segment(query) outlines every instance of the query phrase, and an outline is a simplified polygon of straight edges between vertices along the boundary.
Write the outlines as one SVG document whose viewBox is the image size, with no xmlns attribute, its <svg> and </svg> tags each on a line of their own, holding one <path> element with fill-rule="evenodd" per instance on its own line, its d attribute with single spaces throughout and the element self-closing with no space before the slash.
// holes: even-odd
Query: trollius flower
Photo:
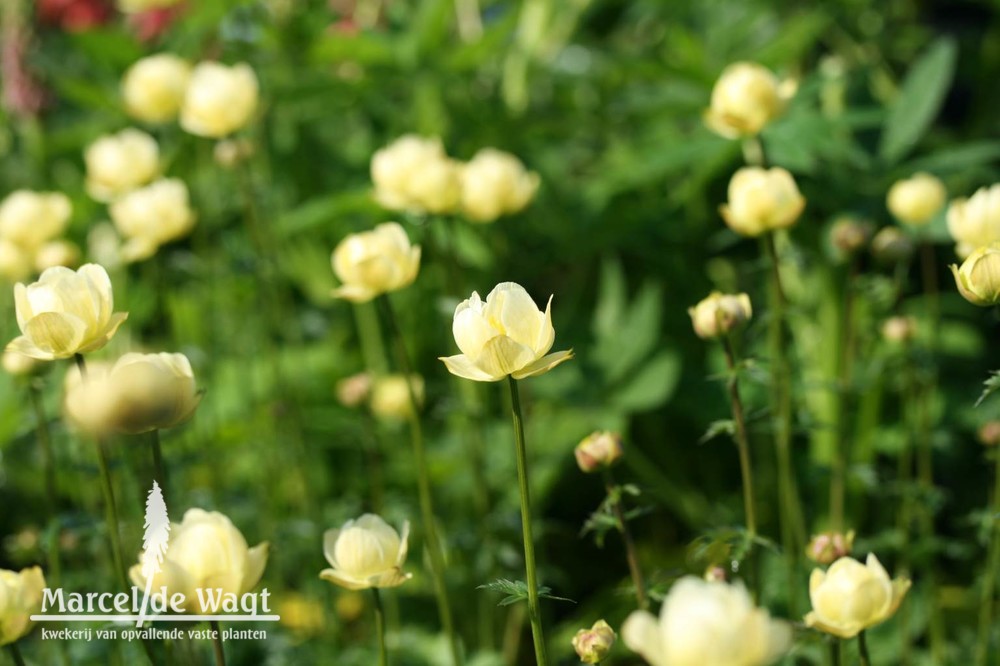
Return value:
<svg viewBox="0 0 1000 666">
<path fill-rule="evenodd" d="M 343 284 L 332 292 L 334 296 L 355 302 L 366 302 L 384 293 L 395 291 L 409 285 L 415 280 L 419 270 L 421 250 L 420 246 L 412 246 L 406 233 L 398 223 L 388 222 L 377 226 L 374 230 L 350 235 L 340 242 L 333 252 L 331 260 L 334 272 Z"/>
<path fill-rule="evenodd" d="M 852 638 L 862 631 L 885 621 L 895 613 L 912 583 L 907 579 L 901 578 L 890 580 L 889 575 L 874 554 L 869 554 L 865 565 L 850 557 L 844 557 L 834 562 L 826 572 L 819 569 L 813 569 L 809 583 L 813 611 L 806 615 L 805 622 L 808 626 L 841 638 Z"/>
<path fill-rule="evenodd" d="M 402 571 L 408 548 L 409 522 L 404 522 L 401 535 L 376 514 L 365 514 L 355 520 L 350 520 L 340 528 L 328 530 L 324 536 L 324 554 L 331 567 L 322 571 L 319 577 L 350 590 L 374 588 L 397 587 L 413 576 Z"/>
<path fill-rule="evenodd" d="M 47 586 L 40 567 L 31 567 L 18 572 L 0 569 L 0 646 L 12 643 L 28 633 L 33 625 L 30 619 L 30 615 L 40 612 L 42 603 L 43 590 Z"/>
</svg>

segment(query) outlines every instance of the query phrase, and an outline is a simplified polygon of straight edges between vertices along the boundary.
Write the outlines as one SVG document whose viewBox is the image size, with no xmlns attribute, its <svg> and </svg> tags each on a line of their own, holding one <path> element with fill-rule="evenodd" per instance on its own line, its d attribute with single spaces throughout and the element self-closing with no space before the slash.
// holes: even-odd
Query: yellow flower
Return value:
<svg viewBox="0 0 1000 666">
<path fill-rule="evenodd" d="M 179 125 L 193 135 L 212 138 L 222 138 L 246 126 L 257 109 L 259 93 L 258 81 L 254 71 L 247 64 L 238 64 L 231 67 L 215 62 L 201 62 L 194 68 L 181 109 Z"/>
<path fill-rule="evenodd" d="M 455 340 L 462 353 L 451 357 L 440 358 L 452 374 L 477 381 L 499 381 L 509 376 L 519 379 L 543 374 L 573 356 L 572 350 L 547 354 L 554 342 L 555 333 L 551 320 L 551 297 L 543 314 L 523 287 L 515 283 L 506 282 L 497 285 L 483 302 L 475 291 L 471 297 L 458 305 L 453 319 L 453 332 Z"/>
<path fill-rule="evenodd" d="M 794 93 L 795 84 L 780 82 L 770 70 L 758 64 L 747 62 L 739 62 L 730 65 L 724 70 L 713 88 L 709 109 L 705 113 L 705 121 L 708 127 L 725 138 L 736 138 L 757 134 L 772 120 L 781 114 L 787 101 Z"/>
<path fill-rule="evenodd" d="M 0 646 L 12 643 L 28 633 L 33 625 L 29 615 L 40 613 L 43 593 L 46 583 L 41 569 L 36 566 L 16 572 L 8 570 L 0 570 Z"/>
<path fill-rule="evenodd" d="M 965 258 L 978 248 L 1000 241 L 1000 183 L 987 187 L 979 188 L 972 197 L 953 200 L 950 204 L 946 215 L 948 229 L 956 245 L 956 252 L 960 258 Z"/>
<path fill-rule="evenodd" d="M 728 203 L 720 206 L 720 212 L 728 226 L 737 233 L 744 236 L 758 236 L 766 232 L 791 227 L 797 221 L 805 206 L 805 200 L 800 193 L 791 174 L 784 169 L 777 167 L 766 169 L 755 167 L 745 167 L 736 172 L 729 183 L 728 192 Z"/>
<path fill-rule="evenodd" d="M 324 555 L 332 567 L 321 572 L 320 577 L 349 590 L 372 588 L 397 587 L 413 576 L 401 570 L 407 556 L 409 523 L 404 521 L 401 536 L 380 517 L 373 514 L 365 514 L 355 520 L 350 520 L 339 529 L 328 530 L 324 536 Z"/>
<path fill-rule="evenodd" d="M 160 589 L 166 586 L 168 597 L 178 592 L 185 596 L 185 611 L 200 614 L 211 614 L 222 610 L 210 607 L 208 595 L 199 596 L 197 590 L 221 590 L 225 594 L 242 595 L 252 590 L 261 579 L 268 559 L 269 545 L 266 541 L 250 549 L 242 534 L 224 514 L 193 508 L 184 513 L 182 523 L 171 523 L 169 543 L 160 571 L 154 574 L 152 582 L 153 596 L 161 597 Z M 139 555 L 139 563 L 129 569 L 130 580 L 139 588 L 145 589 L 147 582 L 142 569 L 143 556 Z"/>
<path fill-rule="evenodd" d="M 423 213 L 445 213 L 454 211 L 460 202 L 461 194 L 461 174 L 460 165 L 446 155 L 440 140 L 425 138 L 414 135 L 406 135 L 374 153 L 371 162 L 371 177 L 375 187 L 375 197 L 379 204 L 390 210 Z"/>
<path fill-rule="evenodd" d="M 191 76 L 192 67 L 187 61 L 173 54 L 163 53 L 140 59 L 127 70 L 122 81 L 122 94 L 127 114 L 139 120 L 151 123 L 161 123 L 172 120 L 177 116 Z"/>
<path fill-rule="evenodd" d="M 402 420 L 410 416 L 412 411 L 411 407 L 408 381 L 405 375 L 396 375 L 376 377 L 371 389 L 370 406 L 372 413 L 379 417 L 390 420 Z M 424 391 L 424 379 L 418 375 L 414 375 L 408 380 L 413 382 L 418 404 L 422 402 Z"/>
<path fill-rule="evenodd" d="M 869 554 L 865 565 L 850 557 L 844 557 L 834 562 L 826 572 L 814 568 L 810 578 L 810 594 L 813 610 L 805 616 L 805 625 L 841 638 L 852 638 L 861 631 L 884 622 L 895 613 L 911 584 L 908 579 L 891 579 L 874 554 Z"/>
<path fill-rule="evenodd" d="M 420 246 L 412 246 L 406 233 L 398 223 L 389 222 L 376 226 L 374 230 L 350 235 L 338 244 L 332 255 L 333 270 L 343 285 L 333 291 L 333 296 L 356 302 L 366 302 L 384 293 L 398 290 L 411 284 L 415 279 L 419 270 L 421 251 Z"/>
<path fill-rule="evenodd" d="M 574 454 L 579 468 L 586 473 L 594 472 L 602 468 L 614 465 L 623 455 L 622 439 L 619 434 L 606 431 L 596 431 L 585 438 L 575 447 Z"/>
<path fill-rule="evenodd" d="M 762 666 L 772 663 L 787 650 L 791 640 L 791 629 L 786 622 L 771 619 L 767 611 L 756 607 L 742 584 L 730 585 L 724 582 L 710 582 L 688 575 L 673 585 L 662 606 L 659 619 L 647 611 L 633 611 L 622 627 L 622 639 L 630 649 L 641 654 L 651 666 L 706 666 L 710 664 L 733 666 Z"/>
<path fill-rule="evenodd" d="M 473 159 L 464 165 L 461 170 L 462 191 L 461 204 L 463 214 L 474 222 L 491 222 L 501 216 L 517 213 L 526 207 L 535 195 L 539 185 L 539 174 L 528 171 L 516 156 L 493 148 L 486 148 L 477 152 Z"/>
<path fill-rule="evenodd" d="M 159 148 L 154 138 L 142 131 L 130 128 L 113 135 L 103 136 L 87 147 L 84 156 L 87 174 L 87 193 L 96 200 L 106 202 L 152 180 L 159 172 Z"/>
<path fill-rule="evenodd" d="M 41 272 L 53 267 L 60 266 L 70 268 L 75 268 L 79 265 L 81 254 L 79 247 L 71 241 L 62 239 L 47 242 L 38 249 L 34 257 L 35 269 Z"/>
<path fill-rule="evenodd" d="M 335 389 L 335 394 L 338 401 L 344 406 L 350 408 L 357 407 L 368 400 L 372 389 L 373 379 L 372 375 L 367 372 L 361 372 L 343 379 L 338 382 Z"/>
<path fill-rule="evenodd" d="M 10 374 L 16 376 L 26 375 L 32 373 L 38 366 L 38 362 L 32 358 L 16 352 L 4 352 L 0 363 L 5 371 Z"/>
<path fill-rule="evenodd" d="M 589 629 L 579 629 L 572 640 L 573 647 L 582 662 L 588 664 L 597 664 L 607 657 L 616 640 L 616 634 L 604 619 L 598 621 Z"/>
<path fill-rule="evenodd" d="M 942 182 L 931 174 L 920 172 L 907 179 L 895 182 L 890 189 L 887 198 L 887 206 L 892 215 L 902 223 L 914 226 L 922 226 L 930 222 L 945 203 L 946 191 Z"/>
<path fill-rule="evenodd" d="M 0 204 L 0 236 L 28 250 L 34 249 L 64 232 L 72 211 L 69 198 L 61 193 L 18 190 L 7 196 Z"/>
<path fill-rule="evenodd" d="M 752 308 L 749 296 L 745 293 L 729 295 L 716 291 L 688 310 L 694 330 L 700 338 L 707 339 L 724 336 L 750 319 L 752 315 Z"/>
<path fill-rule="evenodd" d="M 325 626 L 324 609 L 322 604 L 302 594 L 289 592 L 278 600 L 277 609 L 281 624 L 289 629 L 295 634 L 302 637 L 309 637 L 321 634 Z"/>
<path fill-rule="evenodd" d="M 957 287 L 961 295 L 972 304 L 980 306 L 992 306 L 1000 303 L 1000 242 L 995 242 L 988 246 L 980 248 L 974 252 L 958 267 L 952 263 L 950 267 L 955 279 Z"/>
<path fill-rule="evenodd" d="M 129 262 L 150 258 L 161 245 L 186 236 L 195 225 L 195 216 L 189 205 L 188 189 L 182 181 L 177 179 L 163 179 L 126 194 L 110 205 L 109 211 L 115 226 L 126 240 L 121 250 L 122 259 Z"/>
<path fill-rule="evenodd" d="M 76 271 L 63 267 L 52 267 L 43 272 L 38 281 L 27 286 L 19 282 L 14 289 L 17 321 L 22 334 L 7 345 L 7 351 L 15 351 L 40 360 L 66 359 L 76 354 L 94 351 L 104 347 L 127 317 L 127 313 L 113 313 L 113 295 L 110 279 L 103 267 L 95 264 L 87 264 Z"/>
<path fill-rule="evenodd" d="M 894 316 L 885 320 L 881 328 L 882 337 L 888 342 L 898 344 L 906 343 L 913 339 L 917 332 L 918 327 L 916 318 L 909 316 Z"/>
<path fill-rule="evenodd" d="M 18 244 L 0 237 L 0 277 L 12 282 L 16 282 L 27 278 L 31 273 L 31 257 L 28 251 Z"/>
</svg>

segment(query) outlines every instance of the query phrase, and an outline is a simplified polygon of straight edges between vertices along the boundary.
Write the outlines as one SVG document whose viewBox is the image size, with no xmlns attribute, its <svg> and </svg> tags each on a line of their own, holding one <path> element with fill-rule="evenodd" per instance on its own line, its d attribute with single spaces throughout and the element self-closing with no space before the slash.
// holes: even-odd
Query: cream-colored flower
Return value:
<svg viewBox="0 0 1000 666">
<path fill-rule="evenodd" d="M 184 594 L 186 612 L 198 614 L 210 614 L 221 612 L 221 608 L 210 608 L 207 594 L 198 595 L 198 590 L 221 590 L 225 594 L 242 595 L 252 590 L 261 580 L 268 558 L 269 545 L 266 541 L 250 549 L 245 538 L 228 517 L 218 512 L 210 512 L 195 508 L 185 512 L 182 523 L 171 523 L 169 544 L 159 572 L 154 574 L 152 582 L 153 596 L 161 597 L 160 588 L 166 587 L 168 596 L 178 593 Z M 145 589 L 147 582 L 142 570 L 143 556 L 139 555 L 139 563 L 131 567 L 129 577 L 137 587 Z"/>
<path fill-rule="evenodd" d="M 598 621 L 589 629 L 580 629 L 573 637 L 572 644 L 581 662 L 588 664 L 598 664 L 606 658 L 614 644 L 617 637 L 614 631 L 604 619 Z"/>
<path fill-rule="evenodd" d="M 241 63 L 231 67 L 215 62 L 201 62 L 194 68 L 181 109 L 180 124 L 183 129 L 194 135 L 212 138 L 222 138 L 246 126 L 252 118 L 258 106 L 259 87 L 257 78 L 251 66 Z"/>
<path fill-rule="evenodd" d="M 884 321 L 881 328 L 882 337 L 888 342 L 896 344 L 903 344 L 912 340 L 916 335 L 918 328 L 917 320 L 911 316 L 893 316 Z"/>
<path fill-rule="evenodd" d="M 707 126 L 719 135 L 728 138 L 736 138 L 757 134 L 772 120 L 781 114 L 788 99 L 795 93 L 795 85 L 790 82 L 780 82 L 770 70 L 756 63 L 739 62 L 730 65 L 722 72 L 712 91 L 710 106 L 704 116 Z"/>
<path fill-rule="evenodd" d="M 126 111 L 130 116 L 144 122 L 159 123 L 170 121 L 177 117 L 191 76 L 192 67 L 187 61 L 173 54 L 163 53 L 143 58 L 135 62 L 126 72 L 122 81 L 122 94 Z"/>
<path fill-rule="evenodd" d="M 343 285 L 333 291 L 333 296 L 355 302 L 366 302 L 384 293 L 398 290 L 409 285 L 415 280 L 419 270 L 421 250 L 419 246 L 412 246 L 405 231 L 398 223 L 389 222 L 378 225 L 371 231 L 351 234 L 339 243 L 332 255 L 332 268 Z"/>
<path fill-rule="evenodd" d="M 1000 241 L 1000 182 L 989 187 L 983 187 L 976 191 L 971 198 L 953 199 L 947 211 L 947 224 L 949 232 L 956 243 L 956 252 L 960 258 L 968 257 L 976 249 Z"/>
<path fill-rule="evenodd" d="M 579 468 L 587 474 L 614 465 L 623 455 L 622 437 L 618 434 L 607 431 L 595 431 L 583 439 L 574 449 L 574 455 Z"/>
<path fill-rule="evenodd" d="M 967 257 L 960 267 L 953 264 L 950 267 L 955 279 L 957 288 L 962 296 L 971 303 L 975 305 L 988 307 L 1000 303 L 1000 242 L 995 242 L 988 246 L 980 248 Z"/>
<path fill-rule="evenodd" d="M 752 315 L 752 308 L 749 296 L 745 293 L 729 295 L 716 291 L 688 310 L 694 330 L 700 338 L 709 339 L 724 336 L 750 319 Z"/>
<path fill-rule="evenodd" d="M 539 185 L 539 177 L 537 173 L 526 170 L 522 162 L 513 155 L 490 147 L 477 152 L 473 159 L 461 168 L 461 205 L 463 214 L 474 222 L 491 222 L 503 215 L 515 214 L 525 208 L 534 197 Z"/>
<path fill-rule="evenodd" d="M 422 402 L 424 394 L 424 379 L 418 375 L 413 375 L 408 382 L 405 375 L 397 374 L 377 377 L 372 386 L 369 406 L 374 414 L 378 417 L 390 420 L 400 420 L 408 418 L 412 411 L 410 399 L 410 391 L 409 382 L 413 383 L 418 405 Z"/>
<path fill-rule="evenodd" d="M 865 565 L 850 557 L 843 557 L 832 564 L 826 572 L 814 568 L 809 581 L 810 595 L 813 610 L 805 616 L 805 625 L 841 638 L 852 638 L 861 631 L 884 622 L 895 613 L 911 584 L 910 580 L 901 578 L 892 580 L 874 554 L 869 554 Z"/>
<path fill-rule="evenodd" d="M 62 193 L 50 192 L 37 192 L 26 190 L 18 190 L 7 196 L 0 204 L 0 236 L 29 250 L 35 249 L 51 239 L 63 233 L 71 215 L 72 210 L 69 198 Z"/>
<path fill-rule="evenodd" d="M 152 180 L 160 172 L 158 143 L 148 134 L 136 129 L 129 128 L 112 135 L 103 136 L 86 148 L 84 157 L 87 171 L 87 190 L 91 197 L 99 201 L 107 202 Z"/>
<path fill-rule="evenodd" d="M 49 268 L 60 266 L 74 269 L 79 266 L 81 255 L 80 248 L 73 242 L 63 239 L 46 242 L 36 252 L 34 258 L 35 269 L 39 272 L 43 272 Z"/>
<path fill-rule="evenodd" d="M 744 236 L 758 236 L 767 232 L 790 227 L 795 224 L 805 207 L 805 200 L 800 193 L 793 177 L 788 171 L 779 167 L 768 169 L 756 167 L 744 167 L 735 173 L 728 186 L 728 203 L 720 206 L 720 212 L 726 223 L 733 231 Z"/>
<path fill-rule="evenodd" d="M 181 3 L 184 0 L 116 0 L 117 8 L 124 13 L 137 13 L 155 9 L 162 9 L 174 6 Z"/>
<path fill-rule="evenodd" d="M 163 245 L 189 234 L 195 223 L 195 215 L 190 207 L 188 189 L 180 179 L 163 179 L 129 193 L 112 203 L 108 210 L 116 227 L 126 240 L 121 249 L 121 257 L 128 262 L 143 260 L 150 257 Z"/>
<path fill-rule="evenodd" d="M 373 379 L 372 375 L 367 372 L 361 372 L 343 379 L 338 382 L 335 389 L 335 394 L 338 400 L 343 406 L 351 408 L 357 407 L 368 400 L 372 389 Z"/>
<path fill-rule="evenodd" d="M 928 173 L 920 172 L 907 179 L 895 182 L 890 189 L 887 196 L 887 206 L 891 214 L 902 223 L 913 226 L 923 226 L 930 222 L 943 206 L 946 198 L 946 190 L 940 179 Z"/>
<path fill-rule="evenodd" d="M 441 359 L 452 374 L 477 381 L 499 381 L 509 376 L 518 379 L 539 375 L 572 358 L 572 350 L 548 354 L 554 342 L 555 333 L 551 320 L 551 297 L 543 314 L 524 288 L 514 282 L 505 282 L 497 285 L 483 302 L 477 292 L 457 306 L 453 322 L 453 334 L 461 354 Z"/>
<path fill-rule="evenodd" d="M 0 570 L 0 646 L 12 643 L 28 633 L 34 624 L 30 620 L 30 615 L 39 613 L 41 609 L 43 593 L 46 583 L 41 570 L 38 566 L 24 569 L 19 572 L 7 570 Z"/>
<path fill-rule="evenodd" d="M 647 611 L 636 611 L 629 616 L 622 628 L 623 641 L 632 650 L 639 653 L 651 666 L 706 666 L 710 664 L 730 666 L 761 666 L 775 662 L 788 648 L 791 641 L 791 629 L 787 622 L 771 619 L 767 611 L 755 606 L 743 585 L 705 581 L 693 576 L 687 576 L 675 583 L 664 602 L 658 618 Z"/>
<path fill-rule="evenodd" d="M 355 520 L 350 520 L 339 529 L 328 530 L 324 535 L 324 555 L 332 567 L 321 572 L 320 577 L 350 590 L 392 587 L 398 586 L 411 578 L 412 574 L 405 573 L 401 570 L 407 556 L 409 523 L 405 521 L 400 535 L 378 515 L 366 514 Z"/>
<path fill-rule="evenodd" d="M 104 347 L 127 317 L 127 313 L 113 313 L 113 294 L 110 279 L 103 267 L 95 264 L 86 264 L 76 271 L 63 267 L 52 267 L 43 272 L 38 281 L 27 286 L 22 283 L 15 285 L 14 291 L 17 321 L 22 334 L 7 345 L 7 351 L 14 351 L 42 360 L 68 358 L 76 354 L 94 351 Z"/>
<path fill-rule="evenodd" d="M 0 236 L 0 277 L 8 281 L 15 282 L 26 279 L 31 273 L 31 254 L 20 245 Z"/>
<path fill-rule="evenodd" d="M 87 253 L 95 262 L 109 269 L 113 269 L 121 266 L 123 262 L 121 246 L 122 246 L 121 238 L 112 223 L 107 220 L 93 225 L 87 235 Z"/>
<path fill-rule="evenodd" d="M 371 162 L 371 177 L 375 187 L 375 198 L 381 205 L 390 210 L 423 213 L 447 213 L 453 211 L 459 206 L 461 195 L 461 165 L 446 155 L 440 139 L 425 138 L 414 135 L 406 135 L 374 153 Z"/>
<path fill-rule="evenodd" d="M 37 360 L 19 353 L 13 352 L 4 352 L 0 361 L 4 370 L 11 375 L 18 376 L 26 375 L 32 373 L 38 366 Z"/>
</svg>

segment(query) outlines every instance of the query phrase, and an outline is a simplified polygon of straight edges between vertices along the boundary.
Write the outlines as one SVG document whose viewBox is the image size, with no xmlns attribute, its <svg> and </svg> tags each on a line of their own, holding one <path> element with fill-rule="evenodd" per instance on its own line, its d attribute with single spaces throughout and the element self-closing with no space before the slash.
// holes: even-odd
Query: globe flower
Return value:
<svg viewBox="0 0 1000 666">
<path fill-rule="evenodd" d="M 328 530 L 324 536 L 324 554 L 331 567 L 322 571 L 319 577 L 350 590 L 392 587 L 398 586 L 411 578 L 412 574 L 405 573 L 401 570 L 407 556 L 409 523 L 404 521 L 401 536 L 380 517 L 373 514 L 365 514 L 355 520 L 349 520 L 339 529 Z"/>
<path fill-rule="evenodd" d="M 16 376 L 21 376 L 31 374 L 38 366 L 37 360 L 19 353 L 13 352 L 4 352 L 0 360 L 0 364 L 7 373 Z"/>
<path fill-rule="evenodd" d="M 716 291 L 688 310 L 695 332 L 700 338 L 709 339 L 724 336 L 750 319 L 752 315 L 752 309 L 749 297 L 746 293 L 729 295 Z"/>
<path fill-rule="evenodd" d="M 973 252 L 962 264 L 960 268 L 953 264 L 949 266 L 954 276 L 958 290 L 963 297 L 972 304 L 980 306 L 992 306 L 1000 303 L 1000 242 L 994 242 L 989 246 L 980 248 Z"/>
<path fill-rule="evenodd" d="M 95 200 L 107 202 L 152 180 L 159 172 L 159 150 L 156 141 L 149 135 L 144 132 L 129 128 L 115 134 L 101 137 L 87 148 L 84 155 L 87 173 L 87 191 Z"/>
<path fill-rule="evenodd" d="M 31 273 L 31 254 L 18 244 L 0 237 L 0 277 L 12 282 L 16 282 L 27 278 Z"/>
<path fill-rule="evenodd" d="M 204 595 L 205 605 L 197 590 L 221 590 L 223 594 L 242 595 L 252 590 L 261 580 L 268 558 L 269 545 L 266 541 L 250 549 L 244 537 L 226 515 L 195 508 L 186 511 L 180 523 L 171 523 L 169 541 L 160 570 L 153 575 L 152 586 L 153 596 L 162 597 L 161 589 L 165 586 L 167 597 L 180 592 L 184 597 L 184 608 L 186 612 L 198 614 L 212 614 L 221 610 L 209 606 L 209 595 Z M 143 573 L 143 556 L 140 554 L 139 563 L 130 568 L 129 576 L 134 585 L 145 590 L 147 581 Z"/>
<path fill-rule="evenodd" d="M 528 171 L 516 156 L 488 147 L 477 152 L 473 159 L 461 168 L 461 207 L 464 215 L 474 222 L 492 222 L 501 216 L 517 213 L 528 205 L 538 189 L 539 177 L 536 173 Z"/>
<path fill-rule="evenodd" d="M 949 232 L 956 244 L 956 252 L 960 258 L 966 258 L 977 249 L 1000 241 L 1000 182 L 989 187 L 983 187 L 976 191 L 971 198 L 961 198 L 952 201 L 947 211 L 946 218 Z"/>
<path fill-rule="evenodd" d="M 41 273 L 50 268 L 59 266 L 69 268 L 76 268 L 79 264 L 81 256 L 80 248 L 72 242 L 64 239 L 47 242 L 38 249 L 34 257 L 34 268 Z"/>
<path fill-rule="evenodd" d="M 126 111 L 132 117 L 144 122 L 159 123 L 170 121 L 177 117 L 191 76 L 192 67 L 187 61 L 173 54 L 163 53 L 142 58 L 136 62 L 126 71 L 121 84 L 122 94 Z"/>
<path fill-rule="evenodd" d="M 28 633 L 33 626 L 30 616 L 41 612 L 43 590 L 47 586 L 41 569 L 36 566 L 16 572 L 8 570 L 0 570 L 0 646 L 7 645 L 16 641 Z"/>
<path fill-rule="evenodd" d="M 891 579 L 874 554 L 869 554 L 865 565 L 850 557 L 844 557 L 834 562 L 826 572 L 814 568 L 810 578 L 810 594 L 813 610 L 805 616 L 805 625 L 841 638 L 852 638 L 862 631 L 885 621 L 895 613 L 911 584 L 908 579 Z"/>
<path fill-rule="evenodd" d="M 373 381 L 372 375 L 367 372 L 362 372 L 342 379 L 336 384 L 335 392 L 338 402 L 344 406 L 350 408 L 357 407 L 369 399 L 371 393 Z"/>
<path fill-rule="evenodd" d="M 897 264 L 907 261 L 912 255 L 915 248 L 913 240 L 905 233 L 896 226 L 887 226 L 878 231 L 872 239 L 871 251 L 875 259 L 884 264 Z"/>
<path fill-rule="evenodd" d="M 258 81 L 254 71 L 247 64 L 238 64 L 231 67 L 215 62 L 201 62 L 194 69 L 181 108 L 179 123 L 185 131 L 198 136 L 213 138 L 222 138 L 246 126 L 257 109 L 259 93 Z"/>
<path fill-rule="evenodd" d="M 705 123 L 711 130 L 726 138 L 735 138 L 756 135 L 771 121 L 781 114 L 788 100 L 794 92 L 794 85 L 780 82 L 770 70 L 756 63 L 740 62 L 729 65 L 722 73 L 712 90 L 710 106 L 704 116 Z"/>
<path fill-rule="evenodd" d="M 761 666 L 773 663 L 789 648 L 792 631 L 786 622 L 771 619 L 767 611 L 756 607 L 742 584 L 728 584 L 724 582 L 711 582 L 689 575 L 675 583 L 664 602 L 658 619 L 647 611 L 636 611 L 629 616 L 622 628 L 623 641 L 632 650 L 639 653 L 651 666 L 705 666 L 709 664 L 724 664 L 728 666 Z"/>
<path fill-rule="evenodd" d="M 595 431 L 582 440 L 574 449 L 574 455 L 579 468 L 585 473 L 595 472 L 602 468 L 612 467 L 622 456 L 623 451 L 621 435 L 607 431 Z"/>
<path fill-rule="evenodd" d="M 922 226 L 928 224 L 944 205 L 946 196 L 946 191 L 942 182 L 931 174 L 920 172 L 907 179 L 895 182 L 890 189 L 887 196 L 887 206 L 891 214 L 902 223 L 913 226 Z"/>
<path fill-rule="evenodd" d="M 615 633 L 604 619 L 598 621 L 589 629 L 579 629 L 572 640 L 572 644 L 581 661 L 586 664 L 598 664 L 607 657 L 617 638 Z"/>
<path fill-rule="evenodd" d="M 424 379 L 418 375 L 414 375 L 408 380 L 405 375 L 391 375 L 376 378 L 371 388 L 371 394 L 369 404 L 373 414 L 378 417 L 389 420 L 402 420 L 408 418 L 412 412 L 412 408 L 410 400 L 410 385 L 412 381 L 418 404 L 422 402 L 424 391 Z"/>
<path fill-rule="evenodd" d="M 852 529 L 845 534 L 831 531 L 818 534 L 813 536 L 806 548 L 806 556 L 811 560 L 819 564 L 827 565 L 843 557 L 850 555 L 853 547 L 855 533 Z"/>
<path fill-rule="evenodd" d="M 737 171 L 730 181 L 728 189 L 728 203 L 720 206 L 720 213 L 729 227 L 740 235 L 754 237 L 767 232 L 790 227 L 795 224 L 805 207 L 805 200 L 800 193 L 791 173 L 779 167 L 765 169 L 757 167 L 745 167 Z"/>
<path fill-rule="evenodd" d="M 163 179 L 126 194 L 110 205 L 109 212 L 116 228 L 126 240 L 121 249 L 121 256 L 126 261 L 136 261 L 148 258 L 158 250 L 160 246 L 188 235 L 195 224 L 195 214 L 190 208 L 188 190 L 184 183 L 177 179 Z"/>
<path fill-rule="evenodd" d="M 63 267 L 52 267 L 43 272 L 38 281 L 27 286 L 22 283 L 16 285 L 14 291 L 17 321 L 22 334 L 7 345 L 7 351 L 14 351 L 41 360 L 69 358 L 73 355 L 97 350 L 104 347 L 127 317 L 127 313 L 113 313 L 113 295 L 110 279 L 103 267 L 95 264 L 87 264 L 76 271 Z"/>
<path fill-rule="evenodd" d="M 27 190 L 19 190 L 10 194 L 0 202 L 0 236 L 28 250 L 35 249 L 51 239 L 63 233 L 69 220 L 72 210 L 69 198 L 62 193 L 48 192 L 35 192 Z"/>
<path fill-rule="evenodd" d="M 458 207 L 462 195 L 460 165 L 446 155 L 440 140 L 420 137 L 415 135 L 406 135 L 374 153 L 371 162 L 371 177 L 375 187 L 375 197 L 379 204 L 390 210 L 420 213 L 446 213 L 454 211 Z"/>
<path fill-rule="evenodd" d="M 511 376 L 515 379 L 537 376 L 572 358 L 572 350 L 547 354 L 553 345 L 555 333 L 551 321 L 551 297 L 543 314 L 523 287 L 513 282 L 499 283 L 490 293 L 484 303 L 475 291 L 471 297 L 458 305 L 453 319 L 453 333 L 461 354 L 440 358 L 452 374 L 471 380 L 493 382 Z"/>
<path fill-rule="evenodd" d="M 355 302 L 367 302 L 381 294 L 398 290 L 411 284 L 416 278 L 419 268 L 421 251 L 420 246 L 412 246 L 406 233 L 398 223 L 388 222 L 376 226 L 374 230 L 350 235 L 338 244 L 332 255 L 332 264 L 334 272 L 343 285 L 333 291 L 333 296 Z"/>
<path fill-rule="evenodd" d="M 849 217 L 843 217 L 836 220 L 830 229 L 830 243 L 840 258 L 849 258 L 861 251 L 868 243 L 872 236 L 873 230 L 870 223 Z"/>
</svg>

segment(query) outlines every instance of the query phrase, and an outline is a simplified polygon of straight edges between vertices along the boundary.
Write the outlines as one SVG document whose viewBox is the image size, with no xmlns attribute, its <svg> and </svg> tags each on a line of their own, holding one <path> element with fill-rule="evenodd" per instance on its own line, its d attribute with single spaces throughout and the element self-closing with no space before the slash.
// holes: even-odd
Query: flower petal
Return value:
<svg viewBox="0 0 1000 666">
<path fill-rule="evenodd" d="M 360 581 L 351 577 L 336 569 L 324 569 L 320 574 L 321 579 L 326 580 L 349 590 L 369 589 L 372 585 L 370 581 Z"/>
<path fill-rule="evenodd" d="M 42 312 L 26 322 L 24 334 L 40 349 L 52 354 L 54 358 L 67 358 L 78 352 L 86 334 L 86 324 L 79 318 L 73 315 L 49 312 Z"/>
<path fill-rule="evenodd" d="M 345 285 L 332 290 L 331 295 L 336 298 L 340 298 L 357 303 L 362 303 L 370 301 L 379 294 L 369 289 L 355 285 Z"/>
<path fill-rule="evenodd" d="M 659 625 L 656 617 L 647 611 L 633 611 L 626 620 L 621 629 L 622 640 L 629 649 L 639 654 L 654 666 L 666 666 L 664 650 Z"/>
<path fill-rule="evenodd" d="M 499 381 L 505 376 L 491 376 L 473 363 L 464 353 L 449 357 L 438 357 L 444 363 L 449 371 L 456 376 L 476 381 L 491 382 Z"/>
<path fill-rule="evenodd" d="M 573 350 L 566 350 L 547 355 L 512 374 L 515 379 L 522 379 L 540 375 L 552 369 L 558 365 L 573 358 Z"/>
<path fill-rule="evenodd" d="M 5 351 L 8 352 L 18 353 L 38 360 L 44 360 L 48 361 L 57 358 L 51 352 L 40 349 L 25 336 L 19 336 L 6 345 Z"/>
</svg>

